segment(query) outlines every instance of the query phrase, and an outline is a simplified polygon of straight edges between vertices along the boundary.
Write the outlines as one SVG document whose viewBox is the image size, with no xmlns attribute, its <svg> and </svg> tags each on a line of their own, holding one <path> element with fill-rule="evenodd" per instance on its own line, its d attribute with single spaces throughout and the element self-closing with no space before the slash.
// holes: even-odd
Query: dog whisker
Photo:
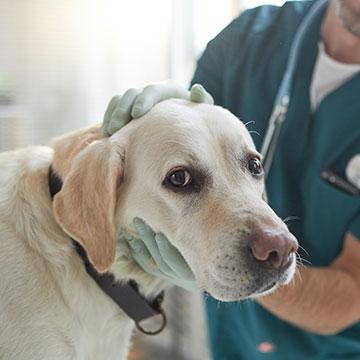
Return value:
<svg viewBox="0 0 360 360">
<path fill-rule="evenodd" d="M 305 266 L 304 263 L 306 263 L 310 265 L 311 265 L 311 262 L 301 257 L 300 254 L 296 253 L 296 263 L 301 266 Z"/>
<path fill-rule="evenodd" d="M 304 251 L 306 255 L 310 256 L 310 255 L 304 247 L 303 248 L 300 244 L 298 245 L 300 249 Z"/>
<path fill-rule="evenodd" d="M 283 220 L 284 224 L 285 223 L 289 221 L 296 220 L 300 220 L 300 217 L 296 216 L 289 216 L 284 219 Z"/>
<path fill-rule="evenodd" d="M 251 124 L 255 124 L 255 121 L 249 121 L 245 123 L 244 124 L 245 128 L 246 127 Z"/>
<path fill-rule="evenodd" d="M 258 131 L 252 130 L 247 131 L 251 134 L 255 134 L 259 136 L 261 135 L 257 132 Z"/>
<path fill-rule="evenodd" d="M 292 284 L 295 285 L 295 283 L 297 280 L 298 279 L 300 281 L 302 281 L 302 278 L 300 270 L 297 268 L 294 276 L 292 280 L 291 281 Z"/>
</svg>

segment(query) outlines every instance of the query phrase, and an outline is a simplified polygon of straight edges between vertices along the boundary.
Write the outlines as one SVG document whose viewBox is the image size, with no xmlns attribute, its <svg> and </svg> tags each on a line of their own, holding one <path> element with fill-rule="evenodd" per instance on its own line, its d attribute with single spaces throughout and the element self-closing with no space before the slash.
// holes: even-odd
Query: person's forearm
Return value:
<svg viewBox="0 0 360 360">
<path fill-rule="evenodd" d="M 328 268 L 300 268 L 295 280 L 290 284 L 281 288 L 269 295 L 259 298 L 258 302 L 264 307 L 278 317 L 292 324 L 300 327 L 306 330 L 321 334 L 330 334 L 338 332 L 360 319 L 359 313 L 360 303 L 360 292 L 351 275 L 347 272 L 336 268 L 330 267 Z"/>
</svg>

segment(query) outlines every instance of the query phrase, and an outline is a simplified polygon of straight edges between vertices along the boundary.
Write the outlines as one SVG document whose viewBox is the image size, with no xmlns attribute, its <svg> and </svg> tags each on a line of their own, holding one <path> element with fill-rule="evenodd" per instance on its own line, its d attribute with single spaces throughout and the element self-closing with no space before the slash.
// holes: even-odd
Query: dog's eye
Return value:
<svg viewBox="0 0 360 360">
<path fill-rule="evenodd" d="M 248 168 L 252 175 L 256 176 L 260 176 L 263 174 L 263 170 L 260 159 L 255 157 L 253 158 L 251 158 L 248 162 Z"/>
<path fill-rule="evenodd" d="M 190 173 L 187 170 L 183 169 L 172 170 L 167 176 L 167 179 L 170 184 L 175 187 L 185 187 L 191 184 L 192 182 L 192 177 Z"/>
</svg>

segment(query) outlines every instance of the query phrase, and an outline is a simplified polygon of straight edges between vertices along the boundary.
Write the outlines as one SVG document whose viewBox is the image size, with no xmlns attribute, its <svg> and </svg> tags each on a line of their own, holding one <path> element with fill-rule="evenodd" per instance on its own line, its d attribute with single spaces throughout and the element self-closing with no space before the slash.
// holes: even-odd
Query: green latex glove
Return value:
<svg viewBox="0 0 360 360">
<path fill-rule="evenodd" d="M 125 92 L 123 96 L 116 96 L 112 98 L 105 113 L 102 128 L 102 132 L 103 136 L 110 136 L 113 134 L 125 125 L 132 119 L 139 118 L 148 112 L 153 106 L 162 101 L 173 98 L 178 98 L 200 103 L 206 103 L 213 104 L 214 102 L 210 94 L 206 92 L 202 85 L 198 84 L 194 84 L 190 91 L 173 84 L 156 84 L 154 85 L 150 85 L 142 89 L 130 89 Z"/>
<path fill-rule="evenodd" d="M 124 236 L 128 243 L 132 256 L 137 263 L 145 272 L 168 281 L 187 290 L 192 291 L 198 290 L 194 275 L 181 254 L 174 246 L 172 246 L 164 235 L 160 233 L 155 233 L 142 219 L 135 218 L 133 222 L 135 227 L 138 232 L 140 238 L 138 239 L 128 235 Z"/>
</svg>

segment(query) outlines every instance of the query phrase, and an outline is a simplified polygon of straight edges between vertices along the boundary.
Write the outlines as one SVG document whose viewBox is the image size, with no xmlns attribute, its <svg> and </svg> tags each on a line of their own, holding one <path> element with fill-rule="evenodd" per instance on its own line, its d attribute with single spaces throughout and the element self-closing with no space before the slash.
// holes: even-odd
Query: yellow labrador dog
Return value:
<svg viewBox="0 0 360 360">
<path fill-rule="evenodd" d="M 119 280 L 135 279 L 144 295 L 150 295 L 166 285 L 162 281 L 143 272 L 132 259 L 126 244 L 117 238 L 122 228 L 133 233 L 132 218 L 141 217 L 156 231 L 161 231 L 182 254 L 195 274 L 200 289 L 223 301 L 232 301 L 263 293 L 291 279 L 295 268 L 296 240 L 263 199 L 264 185 L 259 156 L 244 125 L 229 112 L 219 107 L 178 100 L 168 100 L 157 105 L 145 116 L 132 122 L 109 138 L 102 138 L 99 126 L 77 131 L 57 139 L 52 147 L 33 147 L 0 154 L 0 356 L 1 360 L 114 359 L 125 358 L 133 323 L 99 287 L 86 271 L 82 260 L 74 248 L 73 239 L 83 247 L 92 265 L 99 273 L 110 272 Z M 50 165 L 64 183 L 52 202 L 49 192 L 48 175 Z"/>
</svg>

